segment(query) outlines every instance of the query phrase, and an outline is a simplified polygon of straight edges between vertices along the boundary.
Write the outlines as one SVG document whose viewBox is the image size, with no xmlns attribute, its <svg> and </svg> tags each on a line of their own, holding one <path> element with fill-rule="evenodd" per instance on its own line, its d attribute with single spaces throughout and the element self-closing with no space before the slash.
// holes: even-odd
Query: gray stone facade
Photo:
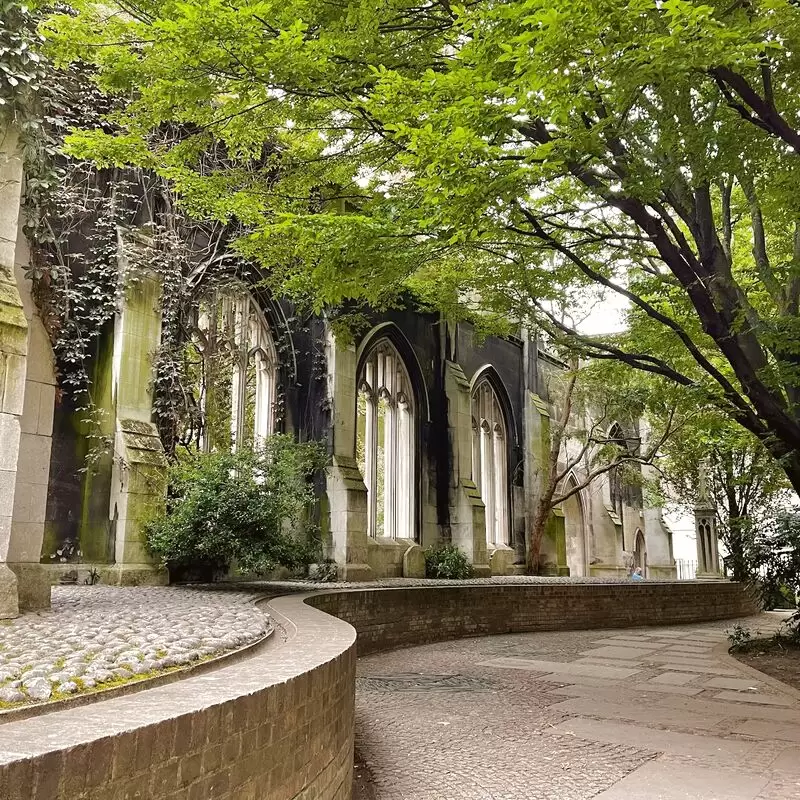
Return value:
<svg viewBox="0 0 800 800">
<path fill-rule="evenodd" d="M 343 580 L 423 576 L 423 549 L 452 542 L 466 554 L 477 576 L 521 574 L 525 569 L 525 551 L 533 510 L 546 474 L 552 417 L 557 413 L 549 383 L 565 366 L 542 351 L 537 339 L 523 330 L 518 336 L 477 338 L 471 326 L 412 309 L 373 315 L 369 326 L 353 338 L 342 336 L 324 316 L 314 318 L 305 333 L 291 330 L 288 303 L 253 289 L 251 323 L 261 327 L 256 337 L 274 354 L 273 337 L 283 337 L 277 367 L 261 374 L 261 396 L 284 403 L 280 421 L 264 400 L 256 411 L 255 431 L 280 430 L 327 441 L 331 458 L 319 501 L 325 553 Z M 25 276 L 29 255 L 18 225 L 21 172 L 13 132 L 6 132 L 0 162 L 4 177 L 0 199 L 0 348 L 3 390 L 0 400 L 0 617 L 16 615 L 18 608 L 47 607 L 50 583 L 75 570 L 81 576 L 96 567 L 104 583 L 165 583 L 168 576 L 153 563 L 143 544 L 142 522 L 163 506 L 166 462 L 153 412 L 154 355 L 161 341 L 160 286 L 157 276 L 141 276 L 120 296 L 113 321 L 99 336 L 91 367 L 102 432 L 110 445 L 88 472 L 81 469 L 89 444 L 83 425 L 58 391 L 53 351 Z M 617 506 L 606 474 L 553 510 L 542 547 L 542 570 L 550 575 L 625 576 L 636 563 L 651 577 L 674 577 L 671 536 L 658 509 L 645 507 L 634 491 Z M 234 393 L 245 398 L 246 363 Z M 565 481 L 583 481 L 580 464 Z M 244 407 L 231 411 L 242 429 Z M 120 271 L 126 269 L 120 236 Z"/>
</svg>

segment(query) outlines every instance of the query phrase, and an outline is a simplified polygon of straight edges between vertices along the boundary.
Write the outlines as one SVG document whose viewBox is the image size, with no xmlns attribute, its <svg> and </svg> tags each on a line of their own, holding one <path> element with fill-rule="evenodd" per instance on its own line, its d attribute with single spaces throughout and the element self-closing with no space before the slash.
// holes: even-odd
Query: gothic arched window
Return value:
<svg viewBox="0 0 800 800">
<path fill-rule="evenodd" d="M 488 379 L 484 378 L 476 386 L 472 394 L 472 411 L 473 445 L 472 474 L 485 506 L 486 533 L 487 543 L 491 545 L 507 544 L 509 539 L 509 493 L 507 463 L 507 432 L 505 418 L 497 395 Z"/>
<path fill-rule="evenodd" d="M 622 527 L 622 539 L 623 551 L 625 547 L 624 510 L 625 500 L 625 488 L 623 480 L 623 468 L 620 464 L 609 470 L 609 488 L 611 507 L 619 519 Z M 627 440 L 619 424 L 615 422 L 609 431 L 608 438 L 609 442 L 620 449 L 619 459 L 630 453 Z"/>
<path fill-rule="evenodd" d="M 202 449 L 210 450 L 225 446 L 234 450 L 243 446 L 259 447 L 274 430 L 277 381 L 277 355 L 270 329 L 261 309 L 244 287 L 234 286 L 218 290 L 201 302 L 198 312 L 195 343 L 201 355 L 199 408 L 203 421 L 199 443 Z"/>
<path fill-rule="evenodd" d="M 371 348 L 358 377 L 357 457 L 367 488 L 367 531 L 370 536 L 416 539 L 415 520 L 415 409 L 413 389 L 405 365 L 394 345 L 387 339 L 381 339 Z"/>
</svg>

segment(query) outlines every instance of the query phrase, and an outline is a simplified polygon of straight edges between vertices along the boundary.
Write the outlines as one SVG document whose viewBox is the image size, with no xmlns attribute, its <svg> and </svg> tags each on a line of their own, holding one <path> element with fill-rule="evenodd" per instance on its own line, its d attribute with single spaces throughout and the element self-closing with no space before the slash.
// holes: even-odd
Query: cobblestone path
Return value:
<svg viewBox="0 0 800 800">
<path fill-rule="evenodd" d="M 364 800 L 585 800 L 783 800 L 800 797 L 800 695 L 741 665 L 725 653 L 725 630 L 733 625 L 731 621 L 698 626 L 506 635 L 430 645 L 360 659 L 357 689 L 356 773 L 364 776 L 356 796 Z M 741 622 L 754 629 L 771 630 L 781 619 L 768 614 Z"/>
<path fill-rule="evenodd" d="M 106 685 L 121 683 L 192 663 L 225 651 L 234 650 L 262 637 L 267 632 L 268 620 L 252 603 L 252 594 L 173 587 L 72 587 L 54 586 L 52 592 L 52 610 L 36 613 L 27 613 L 0 626 L 0 708 L 72 695 Z"/>
</svg>

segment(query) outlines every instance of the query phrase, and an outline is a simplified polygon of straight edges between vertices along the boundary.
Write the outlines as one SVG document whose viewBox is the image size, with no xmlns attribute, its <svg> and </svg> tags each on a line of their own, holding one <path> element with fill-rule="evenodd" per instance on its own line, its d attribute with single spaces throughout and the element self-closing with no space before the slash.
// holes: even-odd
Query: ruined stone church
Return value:
<svg viewBox="0 0 800 800">
<path fill-rule="evenodd" d="M 552 416 L 557 412 L 550 391 L 551 377 L 567 367 L 543 349 L 538 339 L 522 330 L 515 336 L 478 338 L 471 325 L 410 309 L 373 315 L 356 337 L 342 337 L 324 315 L 297 329 L 285 302 L 242 283 L 214 296 L 198 311 L 199 353 L 224 329 L 233 348 L 232 368 L 215 380 L 225 381 L 226 424 L 231 446 L 248 446 L 277 430 L 327 442 L 331 461 L 318 493 L 325 556 L 335 563 L 340 580 L 424 576 L 423 549 L 448 540 L 466 552 L 477 576 L 523 574 L 531 511 L 545 474 Z M 83 467 L 90 443 L 61 396 L 50 342 L 26 278 L 29 255 L 20 220 L 21 162 L 11 130 L 5 132 L 0 155 L 0 618 L 49 604 L 50 586 L 72 570 L 82 578 L 91 569 L 106 583 L 132 584 L 166 581 L 143 545 L 142 522 L 163 503 L 166 461 L 153 414 L 153 357 L 161 335 L 158 298 L 163 289 L 155 277 L 138 281 L 121 299 L 94 352 L 93 379 L 104 430 L 113 446 L 90 470 Z M 626 576 L 634 563 L 649 577 L 675 577 L 671 538 L 658 507 L 649 507 L 640 490 L 625 491 L 614 469 L 593 481 L 552 511 L 542 549 L 543 572 L 556 576 Z M 645 441 L 647 432 L 635 422 L 609 420 L 607 436 L 622 443 Z M 583 479 L 580 465 L 564 480 L 577 487 Z M 203 414 L 202 381 L 198 385 L 198 410 Z"/>
</svg>

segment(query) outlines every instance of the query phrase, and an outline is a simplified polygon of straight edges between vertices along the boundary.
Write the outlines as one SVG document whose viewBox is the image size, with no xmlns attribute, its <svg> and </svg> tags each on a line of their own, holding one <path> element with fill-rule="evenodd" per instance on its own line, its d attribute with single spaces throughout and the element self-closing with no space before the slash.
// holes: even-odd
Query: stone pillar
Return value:
<svg viewBox="0 0 800 800">
<path fill-rule="evenodd" d="M 356 460 L 357 359 L 354 345 L 343 343 L 328 327 L 326 352 L 328 397 L 331 413 L 332 462 L 326 472 L 327 493 L 330 510 L 330 534 L 329 553 L 337 564 L 339 580 L 369 580 L 373 575 L 367 556 L 367 489 Z"/>
<path fill-rule="evenodd" d="M 708 495 L 707 482 L 707 474 L 705 465 L 701 463 L 698 479 L 698 499 L 694 509 L 697 555 L 697 579 L 718 579 L 722 577 L 719 564 L 718 539 L 715 508 Z"/>
<path fill-rule="evenodd" d="M 444 386 L 448 404 L 449 437 L 452 462 L 450 477 L 450 519 L 451 541 L 465 552 L 471 561 L 476 576 L 485 576 L 491 574 L 486 538 L 485 521 L 485 508 L 477 487 L 472 477 L 472 456 L 473 440 L 470 385 L 462 369 L 457 363 L 447 360 L 445 364 L 445 377 Z M 505 567 L 510 558 L 503 562 L 505 573 Z"/>
<path fill-rule="evenodd" d="M 32 297 L 30 281 L 25 278 L 25 267 L 29 261 L 27 244 L 20 233 L 17 248 L 16 278 L 28 327 L 27 348 L 27 367 L 24 388 L 24 401 L 21 421 L 20 448 L 17 470 L 10 544 L 8 552 L 8 565 L 18 576 L 20 609 L 31 610 L 48 608 L 50 604 L 50 578 L 47 568 L 41 563 L 48 495 L 56 383 L 55 376 L 55 362 L 50 341 Z"/>
<path fill-rule="evenodd" d="M 166 462 L 157 428 L 152 421 L 152 407 L 153 355 L 159 346 L 161 331 L 159 309 L 161 285 L 156 276 L 146 276 L 127 291 L 115 318 L 112 375 L 112 405 L 115 411 L 114 448 L 109 513 L 115 535 L 115 564 L 101 571 L 101 577 L 104 582 L 126 585 L 167 583 L 167 571 L 156 568 L 144 544 L 144 522 L 164 508 Z"/>
<path fill-rule="evenodd" d="M 23 413 L 27 350 L 27 323 L 13 271 L 16 249 L 22 173 L 21 157 L 18 151 L 16 130 L 0 122 L 0 618 L 5 619 L 17 616 L 19 611 L 17 577 L 7 564 L 10 545 L 20 443 L 21 419 Z"/>
<path fill-rule="evenodd" d="M 697 579 L 718 579 L 723 577 L 719 565 L 718 540 L 715 510 L 711 503 L 699 503 L 694 508 L 697 555 Z"/>
</svg>

